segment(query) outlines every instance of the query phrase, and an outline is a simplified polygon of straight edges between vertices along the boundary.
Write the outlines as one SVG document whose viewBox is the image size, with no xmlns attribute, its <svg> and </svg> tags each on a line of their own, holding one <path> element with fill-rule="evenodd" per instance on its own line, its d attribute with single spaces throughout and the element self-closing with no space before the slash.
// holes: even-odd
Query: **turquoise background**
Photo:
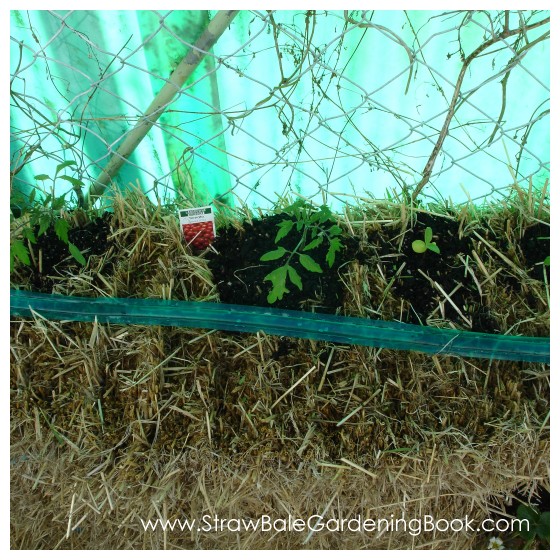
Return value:
<svg viewBox="0 0 560 560">
<path fill-rule="evenodd" d="M 417 185 L 443 122 L 461 65 L 460 45 L 466 56 L 504 23 L 497 12 L 382 11 L 350 13 L 355 20 L 373 24 L 366 28 L 345 24 L 343 11 L 316 13 L 315 26 L 303 10 L 274 12 L 279 41 L 265 11 L 242 11 L 189 80 L 185 88 L 115 178 L 121 189 L 138 182 L 153 198 L 170 199 L 180 190 L 202 205 L 220 196 L 224 202 L 269 208 L 287 196 L 299 194 L 338 209 L 363 197 L 383 198 Z M 51 182 L 34 180 L 38 173 L 53 176 L 62 161 L 75 160 L 76 165 L 63 171 L 89 185 L 204 29 L 215 11 L 11 11 L 11 141 L 12 171 L 29 155 L 27 162 L 13 180 L 13 188 L 28 193 L 35 185 L 49 189 Z M 497 132 L 489 143 L 502 107 L 502 80 L 513 55 L 514 37 L 487 51 L 470 66 L 461 90 L 463 98 L 434 169 L 432 181 L 422 193 L 426 200 L 450 199 L 457 204 L 470 198 L 480 203 L 504 195 L 514 178 L 525 188 L 529 175 L 537 187 L 549 177 L 550 145 L 550 47 L 548 38 L 530 48 L 508 78 L 505 112 Z M 529 42 L 549 31 L 548 24 L 526 34 Z M 301 76 L 293 86 L 277 87 L 296 70 Z M 60 178 L 55 184 L 57 195 L 69 190 L 70 183 Z M 519 26 L 518 12 L 511 12 L 510 27 Z M 529 22 L 547 18 L 546 12 L 534 15 Z M 311 49 L 307 52 L 305 40 L 312 32 Z"/>
</svg>

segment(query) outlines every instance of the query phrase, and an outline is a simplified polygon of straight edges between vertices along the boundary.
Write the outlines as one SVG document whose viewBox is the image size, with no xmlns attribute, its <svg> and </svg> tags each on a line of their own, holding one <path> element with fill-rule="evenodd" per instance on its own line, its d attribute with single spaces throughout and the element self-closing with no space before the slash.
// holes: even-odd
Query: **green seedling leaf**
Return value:
<svg viewBox="0 0 560 560">
<path fill-rule="evenodd" d="M 299 256 L 300 264 L 306 269 L 311 272 L 323 273 L 323 271 L 319 264 L 311 257 L 309 255 L 301 254 Z"/>
<path fill-rule="evenodd" d="M 47 214 L 42 214 L 39 219 L 39 226 L 38 237 L 39 237 L 44 233 L 46 232 L 49 227 L 51 223 L 51 217 Z"/>
<path fill-rule="evenodd" d="M 65 243 L 69 244 L 68 236 L 68 232 L 70 227 L 67 221 L 63 219 L 59 219 L 55 221 L 54 228 L 55 232 L 59 239 Z"/>
<path fill-rule="evenodd" d="M 62 170 L 70 166 L 76 165 L 76 161 L 71 161 L 67 160 L 56 166 L 56 172 L 55 176 L 58 176 L 58 173 Z"/>
<path fill-rule="evenodd" d="M 534 539 L 537 530 L 537 526 L 539 521 L 539 514 L 536 510 L 529 506 L 522 504 L 517 508 L 517 515 L 518 519 L 523 520 L 527 520 L 529 523 L 529 529 L 522 529 L 519 533 L 522 538 L 527 541 Z"/>
<path fill-rule="evenodd" d="M 51 179 L 49 175 L 45 174 L 39 174 L 34 177 L 36 180 L 41 181 L 49 180 Z"/>
<path fill-rule="evenodd" d="M 75 259 L 77 261 L 83 266 L 85 266 L 86 262 L 86 261 L 83 255 L 80 251 L 74 244 L 70 243 L 68 243 L 69 250 L 71 254 Z"/>
<path fill-rule="evenodd" d="M 427 247 L 429 245 L 432 239 L 433 233 L 432 229 L 431 227 L 427 227 L 425 231 L 425 237 L 424 241 Z"/>
<path fill-rule="evenodd" d="M 526 519 L 532 522 L 538 522 L 540 515 L 538 511 L 534 508 L 528 505 L 520 504 L 517 509 L 517 517 L 520 519 Z"/>
<path fill-rule="evenodd" d="M 65 194 L 62 195 L 54 198 L 52 204 L 52 209 L 55 211 L 61 210 L 65 205 L 66 201 L 65 200 Z"/>
<path fill-rule="evenodd" d="M 278 247 L 278 248 L 272 251 L 266 253 L 260 257 L 261 262 L 262 261 L 271 261 L 276 260 L 282 257 L 287 253 L 286 249 L 282 247 Z"/>
<path fill-rule="evenodd" d="M 438 254 L 440 254 L 440 250 L 436 243 L 432 242 L 426 245 L 426 248 Z"/>
<path fill-rule="evenodd" d="M 544 259 L 543 263 L 544 265 L 549 266 L 550 266 L 550 256 L 548 256 Z"/>
<path fill-rule="evenodd" d="M 338 251 L 341 249 L 342 245 L 338 238 L 334 238 L 330 240 L 330 244 L 329 249 L 326 256 L 326 260 L 331 268 L 334 264 L 337 250 Z"/>
<path fill-rule="evenodd" d="M 279 229 L 279 230 L 275 238 L 275 243 L 277 243 L 289 233 L 293 227 L 294 223 L 293 221 L 289 220 L 284 220 L 278 225 Z"/>
<path fill-rule="evenodd" d="M 289 205 L 284 209 L 287 213 L 296 215 L 296 216 L 301 213 L 302 205 L 303 207 L 304 203 L 300 198 L 293 203 Z"/>
<path fill-rule="evenodd" d="M 341 234 L 342 233 L 342 229 L 337 225 L 333 225 L 329 228 L 328 232 L 330 236 L 337 236 Z"/>
<path fill-rule="evenodd" d="M 29 253 L 22 240 L 16 239 L 11 243 L 10 248 L 10 270 L 13 271 L 16 258 L 25 265 L 28 266 L 30 265 Z"/>
<path fill-rule="evenodd" d="M 333 215 L 328 205 L 321 205 L 319 212 L 318 211 L 320 218 L 320 223 L 324 223 L 330 219 L 332 219 Z"/>
<path fill-rule="evenodd" d="M 73 187 L 80 187 L 85 185 L 86 184 L 82 181 L 73 177 L 67 175 L 63 175 L 59 177 L 59 178 L 67 181 L 71 183 Z"/>
<path fill-rule="evenodd" d="M 26 239 L 27 239 L 32 243 L 36 243 L 36 239 L 33 230 L 29 227 L 24 227 L 22 230 L 22 236 Z"/>
<path fill-rule="evenodd" d="M 297 271 L 292 267 L 288 265 L 288 274 L 291 282 L 297 287 L 301 290 L 303 289 L 302 282 L 301 278 Z"/>
<path fill-rule="evenodd" d="M 30 192 L 28 200 L 29 205 L 32 205 L 35 199 L 36 195 L 36 190 L 34 187 Z"/>
<path fill-rule="evenodd" d="M 426 243 L 424 241 L 420 240 L 416 240 L 412 242 L 412 248 L 414 252 L 419 253 L 424 253 L 427 249 Z"/>
<path fill-rule="evenodd" d="M 271 304 L 282 299 L 284 294 L 290 291 L 285 287 L 288 266 L 282 266 L 269 273 L 263 280 L 272 282 L 272 288 L 267 297 L 267 301 Z"/>
<path fill-rule="evenodd" d="M 550 544 L 550 512 L 542 512 L 540 516 L 539 521 L 536 532 L 537 536 L 546 542 Z"/>
<path fill-rule="evenodd" d="M 325 220 L 324 215 L 319 211 L 315 211 L 317 212 L 312 213 L 309 219 L 309 224 L 318 222 L 323 223 Z"/>
<path fill-rule="evenodd" d="M 314 239 L 303 248 L 303 251 L 306 251 L 311 250 L 319 246 L 322 242 L 322 238 L 321 237 L 317 237 Z"/>
</svg>

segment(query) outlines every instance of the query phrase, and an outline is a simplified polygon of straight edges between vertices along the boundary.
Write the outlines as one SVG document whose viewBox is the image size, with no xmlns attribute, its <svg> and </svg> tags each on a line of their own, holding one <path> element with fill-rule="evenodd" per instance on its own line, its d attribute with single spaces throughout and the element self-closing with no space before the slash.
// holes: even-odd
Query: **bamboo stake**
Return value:
<svg viewBox="0 0 560 560">
<path fill-rule="evenodd" d="M 102 195 L 107 185 L 130 156 L 146 135 L 154 124 L 170 105 L 185 82 L 193 73 L 208 52 L 231 23 L 239 11 L 231 10 L 223 10 L 218 12 L 208 25 L 195 44 L 179 64 L 167 82 L 156 96 L 137 124 L 129 133 L 122 144 L 118 148 L 105 168 L 100 174 L 96 181 L 91 185 L 88 196 L 88 203 L 90 207 L 96 198 Z"/>
</svg>

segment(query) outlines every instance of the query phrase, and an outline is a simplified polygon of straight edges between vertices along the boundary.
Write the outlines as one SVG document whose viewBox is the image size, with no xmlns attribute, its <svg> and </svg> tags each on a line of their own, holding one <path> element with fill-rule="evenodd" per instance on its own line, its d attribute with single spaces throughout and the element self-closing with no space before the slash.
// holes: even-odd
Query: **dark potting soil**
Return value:
<svg viewBox="0 0 560 560">
<path fill-rule="evenodd" d="M 532 278 L 539 279 L 543 279 L 543 266 L 545 266 L 548 277 L 550 279 L 550 267 L 547 265 L 543 265 L 544 260 L 550 256 L 550 224 L 540 223 L 527 228 L 519 243 L 525 266 L 528 273 Z"/>
<path fill-rule="evenodd" d="M 38 236 L 39 226 L 35 227 L 34 233 L 37 241 L 33 248 L 35 259 L 30 268 L 33 289 L 38 292 L 48 293 L 52 291 L 54 280 L 50 277 L 62 274 L 67 274 L 82 268 L 79 262 L 70 254 L 68 245 L 59 238 L 52 224 L 42 235 Z M 68 240 L 77 247 L 86 259 L 92 255 L 103 255 L 109 248 L 112 242 L 108 239 L 110 234 L 110 224 L 112 215 L 106 211 L 103 215 L 95 218 L 83 226 L 75 226 L 68 231 Z M 41 254 L 41 268 L 39 271 L 39 254 Z"/>
<path fill-rule="evenodd" d="M 323 273 L 312 272 L 306 269 L 294 258 L 291 263 L 300 275 L 303 289 L 299 289 L 288 280 L 286 287 L 290 291 L 272 305 L 268 303 L 267 299 L 272 283 L 263 279 L 269 273 L 284 263 L 283 260 L 265 262 L 259 260 L 265 253 L 276 248 L 275 240 L 279 223 L 287 218 L 286 214 L 270 215 L 244 224 L 243 231 L 230 227 L 219 231 L 213 246 L 215 252 L 208 253 L 208 263 L 213 275 L 222 302 L 287 309 L 312 311 L 324 313 L 334 313 L 341 306 L 344 295 L 344 286 L 340 277 L 349 262 L 356 258 L 358 243 L 350 237 L 342 237 L 343 248 L 338 252 L 334 266 L 330 267 L 326 261 L 328 247 L 326 243 L 306 252 L 321 266 Z M 287 249 L 296 247 L 302 235 L 294 228 L 278 243 Z M 326 223 L 325 228 L 334 224 Z"/>
<path fill-rule="evenodd" d="M 473 249 L 473 239 L 469 236 L 459 236 L 459 223 L 455 219 L 425 214 L 420 216 L 412 228 L 405 235 L 400 251 L 393 241 L 401 230 L 396 229 L 385 234 L 380 245 L 380 260 L 386 276 L 391 279 L 398 270 L 402 272 L 394 280 L 394 293 L 410 305 L 404 307 L 406 314 L 401 319 L 410 324 L 425 324 L 436 308 L 438 316 L 454 322 L 464 329 L 468 328 L 467 318 L 471 323 L 471 331 L 499 334 L 499 325 L 481 299 L 477 286 L 467 269 L 467 260 Z M 439 253 L 429 249 L 422 253 L 416 253 L 412 247 L 414 241 L 423 240 L 428 227 L 432 228 L 433 236 L 432 240 L 439 249 Z"/>
<path fill-rule="evenodd" d="M 222 302 L 237 304 L 331 313 L 339 313 L 347 290 L 341 277 L 354 260 L 362 264 L 367 263 L 371 272 L 380 266 L 387 281 L 393 280 L 391 288 L 393 295 L 403 300 L 402 313 L 399 317 L 384 317 L 414 324 L 425 324 L 436 309 L 437 316 L 453 321 L 462 329 L 469 329 L 467 320 L 471 322 L 471 330 L 489 333 L 500 333 L 498 323 L 481 299 L 477 286 L 465 264 L 473 248 L 473 239 L 468 236 L 459 237 L 459 224 L 455 219 L 425 214 L 419 216 L 413 228 L 406 233 L 399 248 L 400 228 L 387 228 L 370 234 L 366 248 L 361 251 L 359 241 L 348 236 L 343 238 L 344 248 L 331 269 L 325 263 L 326 247 L 319 247 L 311 252 L 311 256 L 323 266 L 323 274 L 308 271 L 299 266 L 298 271 L 302 278 L 303 290 L 287 282 L 290 292 L 271 306 L 266 299 L 272 284 L 263 278 L 283 261 L 262 262 L 259 257 L 276 247 L 274 240 L 278 229 L 278 225 L 286 216 L 281 214 L 268 216 L 245 223 L 242 230 L 231 227 L 219 231 L 213 245 L 214 251 L 208 253 L 208 262 Z M 416 239 L 423 240 L 427 226 L 433 230 L 432 240 L 439 247 L 440 253 L 429 250 L 417 254 L 411 247 Z M 541 238 L 543 231 L 533 228 L 535 233 L 528 237 L 530 228 L 525 236 L 527 245 L 520 244 L 522 251 L 530 251 L 530 239 L 546 252 L 546 246 Z M 286 247 L 295 247 L 301 234 L 294 230 L 280 243 Z M 526 260 L 536 258 L 535 271 L 542 273 L 542 258 L 528 253 Z M 481 230 L 479 235 L 488 239 L 488 232 Z M 373 301 L 372 305 L 383 303 Z"/>
<path fill-rule="evenodd" d="M 287 280 L 288 293 L 271 305 L 266 300 L 272 284 L 264 279 L 267 274 L 282 264 L 282 260 L 265 262 L 260 260 L 261 256 L 276 247 L 275 240 L 279 223 L 287 217 L 284 213 L 247 221 L 241 229 L 230 227 L 219 230 L 212 248 L 204 253 L 218 290 L 220 301 L 226 303 L 340 314 L 345 297 L 349 297 L 348 290 L 342 279 L 352 268 L 353 263 L 367 264 L 370 276 L 381 270 L 390 287 L 392 297 L 402 300 L 399 316 L 382 316 L 388 320 L 397 320 L 414 324 L 426 324 L 430 318 L 444 318 L 455 322 L 459 328 L 468 329 L 467 318 L 474 332 L 500 333 L 498 323 L 480 297 L 478 289 L 465 264 L 477 240 L 468 236 L 459 238 L 459 225 L 455 219 L 423 214 L 419 216 L 414 226 L 401 238 L 399 228 L 384 228 L 370 233 L 366 245 L 348 235 L 341 234 L 342 247 L 332 267 L 326 263 L 327 243 L 307 252 L 323 268 L 323 273 L 312 272 L 302 267 L 294 258 L 291 263 L 302 278 L 302 290 Z M 70 254 L 68 248 L 50 227 L 37 241 L 34 250 L 36 262 L 29 267 L 32 289 L 41 292 L 51 292 L 57 276 L 78 273 L 82 267 Z M 533 278 L 542 280 L 544 267 L 549 278 L 549 267 L 542 264 L 550 251 L 550 228 L 546 223 L 528 227 L 514 249 L 518 260 Z M 69 230 L 69 239 L 85 256 L 100 255 L 109 250 L 112 243 L 109 239 L 112 214 L 106 213 L 86 224 Z M 411 247 L 415 239 L 423 240 L 427 226 L 432 228 L 434 241 L 440 250 L 439 254 L 430 250 L 418 254 Z M 302 235 L 294 228 L 279 244 L 287 248 L 294 248 Z M 478 235 L 499 247 L 504 241 L 482 226 Z M 519 279 L 504 276 L 503 280 L 511 284 L 510 289 L 519 290 Z M 381 296 L 372 296 L 371 307 L 384 309 Z M 39 249 L 42 253 L 42 272 L 37 267 Z"/>
</svg>

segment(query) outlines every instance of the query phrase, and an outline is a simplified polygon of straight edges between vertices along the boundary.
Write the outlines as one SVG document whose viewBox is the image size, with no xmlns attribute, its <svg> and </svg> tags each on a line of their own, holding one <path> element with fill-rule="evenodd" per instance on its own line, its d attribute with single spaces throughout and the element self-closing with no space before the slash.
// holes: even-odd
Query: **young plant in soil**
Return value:
<svg viewBox="0 0 560 560">
<path fill-rule="evenodd" d="M 412 248 L 414 252 L 419 253 L 425 253 L 428 249 L 440 255 L 440 250 L 436 243 L 432 242 L 433 232 L 431 227 L 427 227 L 425 230 L 424 240 L 418 239 L 412 242 Z"/>
<path fill-rule="evenodd" d="M 330 268 L 334 265 L 336 254 L 342 247 L 340 236 L 343 230 L 337 225 L 332 223 L 334 218 L 333 214 L 326 205 L 317 208 L 302 200 L 298 200 L 283 211 L 289 216 L 278 224 L 278 231 L 274 241 L 276 248 L 263 254 L 259 259 L 264 262 L 280 260 L 282 264 L 265 276 L 263 280 L 271 282 L 272 286 L 266 300 L 271 304 L 282 299 L 289 290 L 286 285 L 288 280 L 301 291 L 303 287 L 302 280 L 297 267 L 302 267 L 310 272 L 321 274 L 323 270 L 320 263 L 315 261 L 308 252 L 324 244 L 329 247 L 324 260 Z M 294 228 L 301 234 L 295 246 L 286 248 L 281 242 Z"/>
<path fill-rule="evenodd" d="M 67 206 L 66 193 L 58 197 L 54 196 L 54 186 L 57 179 L 63 179 L 70 182 L 75 188 L 79 188 L 84 182 L 66 175 L 58 175 L 62 170 L 75 164 L 75 161 L 65 161 L 57 166 L 55 177 L 51 179 L 48 175 L 38 175 L 34 178 L 39 181 L 52 180 L 52 192 L 40 200 L 36 200 L 37 190 L 32 190 L 27 200 L 23 200 L 24 213 L 28 218 L 18 233 L 20 237 L 12 237 L 10 245 L 10 270 L 13 271 L 17 260 L 27 266 L 31 265 L 29 248 L 37 244 L 37 239 L 44 234 L 52 227 L 57 237 L 68 249 L 71 256 L 83 266 L 86 262 L 84 256 L 76 245 L 69 240 L 68 233 L 71 228 L 70 224 L 62 214 L 62 210 Z"/>
<path fill-rule="evenodd" d="M 550 511 L 541 512 L 538 508 L 523 504 L 519 504 L 517 511 L 517 518 L 525 522 L 525 527 L 518 532 L 519 536 L 525 543 L 522 549 L 537 548 L 549 548 L 550 544 Z"/>
</svg>

